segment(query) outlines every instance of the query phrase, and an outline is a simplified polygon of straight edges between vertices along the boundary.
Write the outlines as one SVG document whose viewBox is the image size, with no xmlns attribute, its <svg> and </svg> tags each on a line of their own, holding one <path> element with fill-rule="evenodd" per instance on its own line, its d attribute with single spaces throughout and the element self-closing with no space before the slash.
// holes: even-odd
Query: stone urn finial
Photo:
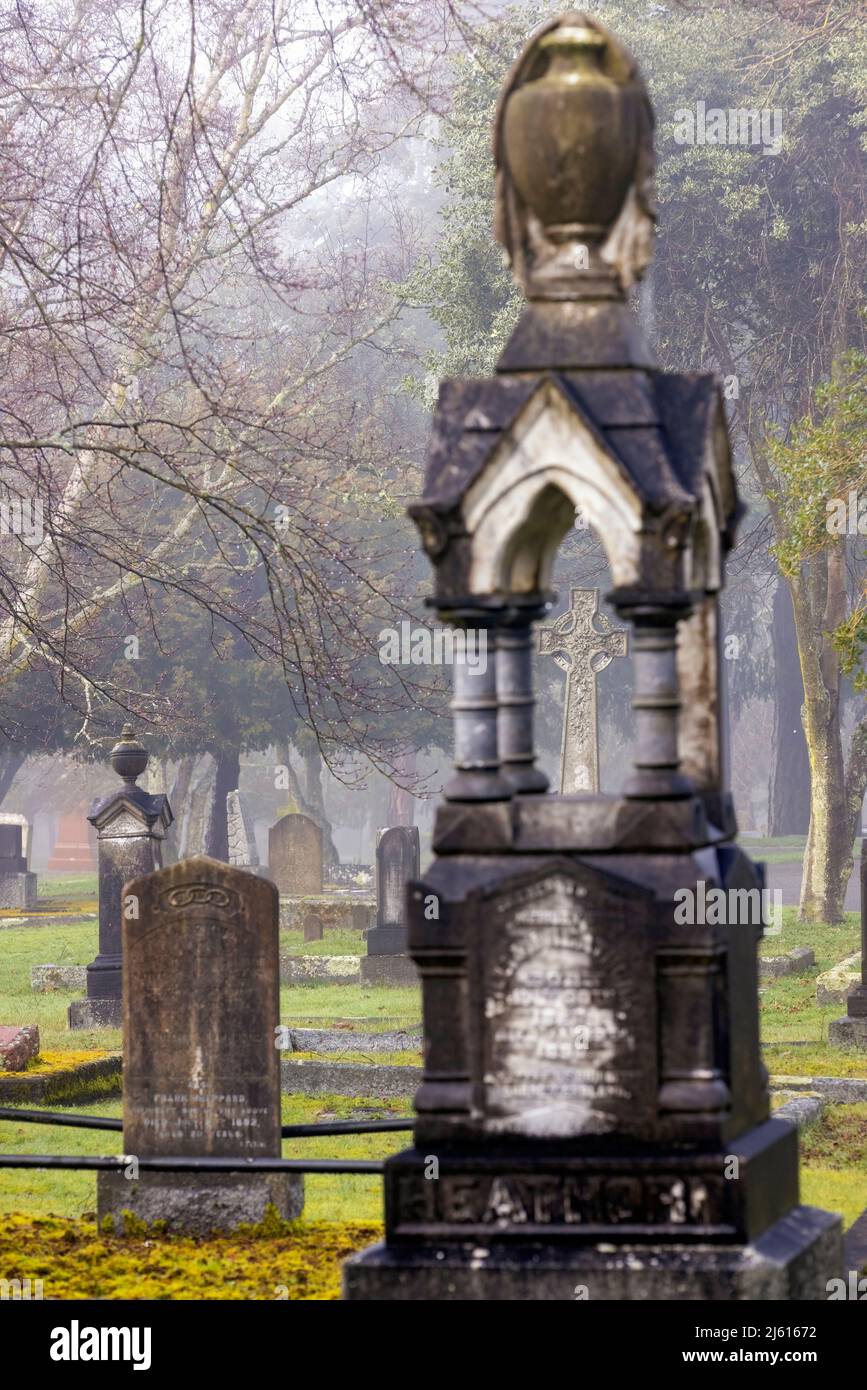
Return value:
<svg viewBox="0 0 867 1390">
<path fill-rule="evenodd" d="M 516 60 L 501 93 L 495 125 L 494 154 L 497 172 L 496 231 L 518 280 L 529 299 L 616 299 L 640 277 L 650 258 L 653 232 L 653 115 L 645 86 L 632 56 L 614 36 L 582 12 L 568 12 L 538 27 Z"/>
<path fill-rule="evenodd" d="M 119 740 L 111 750 L 110 759 L 113 769 L 128 785 L 133 786 L 138 778 L 148 765 L 149 753 L 136 738 L 131 724 L 127 723 L 123 726 Z"/>
</svg>

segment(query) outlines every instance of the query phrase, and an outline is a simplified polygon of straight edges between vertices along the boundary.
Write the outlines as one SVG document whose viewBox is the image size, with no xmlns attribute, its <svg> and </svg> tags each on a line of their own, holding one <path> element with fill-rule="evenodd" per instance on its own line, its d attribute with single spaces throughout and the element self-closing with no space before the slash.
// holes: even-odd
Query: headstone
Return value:
<svg viewBox="0 0 867 1390">
<path fill-rule="evenodd" d="M 27 871 L 32 869 L 32 827 L 27 817 L 19 813 L 7 812 L 0 812 L 0 825 L 19 825 L 22 830 L 22 850 L 26 863 Z"/>
<path fill-rule="evenodd" d="M 36 1025 L 22 1027 L 17 1026 L 0 1026 L 0 1070 L 11 1072 L 20 1072 L 25 1070 L 28 1063 L 38 1057 L 40 1049 L 39 1029 Z"/>
<path fill-rule="evenodd" d="M 407 953 L 407 887 L 410 881 L 418 879 L 420 872 L 420 849 L 419 832 L 417 826 L 398 826 L 380 830 L 377 835 L 376 856 L 376 887 L 377 915 L 376 924 L 366 933 L 367 955 L 362 958 L 361 971 L 362 979 L 368 983 L 395 984 L 417 984 L 417 972 Z"/>
<path fill-rule="evenodd" d="M 498 668 L 500 632 L 537 621 L 546 610 L 556 545 L 580 508 L 605 548 L 613 579 L 608 602 L 630 628 L 635 726 L 633 768 L 620 794 L 536 794 L 507 771 L 516 749 L 525 767 L 533 756 L 531 705 L 523 677 L 517 706 L 514 683 L 454 668 L 455 775 L 437 812 L 431 864 L 409 892 L 409 949 L 421 975 L 425 1037 L 412 1146 L 385 1160 L 385 1240 L 344 1264 L 344 1296 L 369 1301 L 827 1300 L 829 1279 L 842 1273 L 841 1218 L 799 1200 L 797 1128 L 772 1116 L 759 1039 L 757 949 L 762 933 L 762 874 L 735 840 L 720 744 L 719 606 L 741 509 L 720 386 L 711 375 L 662 370 L 643 340 L 626 295 L 649 261 L 653 227 L 653 111 L 632 55 L 596 21 L 572 11 L 537 27 L 512 67 L 496 111 L 496 225 L 526 302 L 492 376 L 443 382 L 435 415 L 423 496 L 411 509 L 434 572 L 433 604 L 443 621 L 486 632 Z"/>
<path fill-rule="evenodd" d="M 846 1015 L 831 1022 L 829 1026 L 828 1037 L 831 1046 L 852 1051 L 867 1051 L 867 831 L 862 830 L 861 850 L 859 868 L 861 913 L 861 935 L 860 974 L 846 990 Z"/>
<path fill-rule="evenodd" d="M 253 828 L 241 793 L 237 789 L 227 794 L 227 818 L 229 863 L 235 867 L 251 869 L 259 867 L 259 858 Z"/>
<path fill-rule="evenodd" d="M 561 769 L 560 790 L 562 794 L 599 791 L 597 677 L 615 658 L 627 655 L 628 634 L 625 630 L 612 628 L 608 619 L 597 611 L 599 591 L 574 588 L 571 592 L 571 607 L 555 621 L 539 627 L 539 649 L 542 654 L 551 655 L 567 674 L 561 747 Z"/>
<path fill-rule="evenodd" d="M 95 867 L 95 855 L 87 818 L 83 810 L 79 812 L 62 815 L 59 820 L 58 835 L 47 867 L 51 871 L 58 871 L 88 873 Z"/>
<path fill-rule="evenodd" d="M 136 907 L 124 916 L 124 1150 L 140 1158 L 219 1156 L 237 1158 L 281 1156 L 280 1055 L 274 1040 L 279 1018 L 278 896 L 273 883 L 203 856 L 191 858 L 125 884 L 124 898 Z M 164 1219 L 170 1230 L 202 1234 L 262 1220 L 270 1203 L 284 1219 L 294 1219 L 303 1209 L 303 1178 L 285 1173 L 181 1173 L 141 1171 L 135 1180 L 114 1172 L 99 1173 L 99 1219 L 128 1210 L 147 1223 Z"/>
<path fill-rule="evenodd" d="M 135 738 L 131 726 L 126 725 L 110 756 L 113 769 L 124 781 L 120 789 L 94 804 L 89 820 L 96 830 L 98 842 L 99 913 L 99 952 L 87 968 L 87 998 L 71 1002 L 68 1009 L 69 1028 L 121 1027 L 122 973 L 122 890 L 125 880 L 137 874 L 149 872 L 161 866 L 161 843 L 174 817 L 164 794 L 151 795 L 135 784 L 148 764 L 148 753 Z"/>
<path fill-rule="evenodd" d="M 302 814 L 292 813 L 283 817 L 269 830 L 269 872 L 281 895 L 292 896 L 309 896 L 321 894 L 323 886 L 322 830 L 313 820 Z"/>
<path fill-rule="evenodd" d="M 305 941 L 315 941 L 322 940 L 324 936 L 324 929 L 322 920 L 320 916 L 314 913 L 310 913 L 305 916 L 303 928 L 303 937 Z"/>
<path fill-rule="evenodd" d="M 0 824 L 0 909 L 33 909 L 37 904 L 37 876 L 27 871 L 27 863 L 22 844 L 22 826 L 16 823 Z"/>
</svg>

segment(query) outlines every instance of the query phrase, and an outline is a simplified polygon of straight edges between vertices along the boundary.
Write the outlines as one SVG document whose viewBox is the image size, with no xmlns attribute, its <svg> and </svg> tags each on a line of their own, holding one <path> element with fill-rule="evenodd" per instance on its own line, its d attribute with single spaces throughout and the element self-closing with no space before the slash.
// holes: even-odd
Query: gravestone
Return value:
<svg viewBox="0 0 867 1390">
<path fill-rule="evenodd" d="M 306 941 L 315 941 L 322 940 L 324 936 L 324 928 L 322 920 L 320 916 L 314 913 L 307 913 L 304 919 L 303 932 L 303 939 Z"/>
<path fill-rule="evenodd" d="M 829 1023 L 828 1036 L 830 1045 L 846 1050 L 867 1051 L 867 833 L 862 831 L 861 851 L 859 865 L 861 920 L 860 978 L 856 977 L 853 985 L 846 990 L 846 1015 Z"/>
<path fill-rule="evenodd" d="M 313 820 L 302 814 L 292 813 L 281 818 L 269 831 L 269 872 L 281 895 L 290 896 L 313 896 L 321 893 L 323 886 L 322 830 Z"/>
<path fill-rule="evenodd" d="M 28 871 L 32 869 L 32 842 L 33 838 L 31 822 L 22 814 L 10 812 L 0 812 L 0 825 L 20 825 L 22 832 L 22 850 L 26 863 L 26 867 Z"/>
<path fill-rule="evenodd" d="M 119 742 L 112 748 L 110 759 L 114 771 L 123 779 L 121 789 L 96 802 L 88 819 L 97 831 L 99 899 L 99 951 L 87 968 L 87 998 L 71 1002 L 68 1009 L 68 1025 L 72 1030 L 122 1026 L 122 887 L 127 878 L 161 867 L 161 843 L 174 817 L 165 794 L 149 794 L 135 783 L 148 765 L 148 751 L 135 739 L 131 725 L 124 725 Z"/>
<path fill-rule="evenodd" d="M 420 849 L 419 832 L 417 826 L 398 826 L 380 830 L 377 835 L 376 856 L 376 924 L 366 932 L 367 954 L 361 961 L 361 978 L 368 983 L 393 984 L 415 984 L 418 980 L 417 972 L 407 953 L 407 885 L 420 876 Z"/>
<path fill-rule="evenodd" d="M 278 900 L 273 883 L 200 855 L 126 883 L 124 926 L 124 945 L 124 1145 L 127 1153 L 139 1157 L 279 1157 L 281 1153 L 280 1056 L 274 1040 L 279 1021 Z M 128 1210 L 149 1224 L 164 1219 L 170 1230 L 201 1234 L 262 1220 L 270 1203 L 286 1219 L 294 1219 L 303 1210 L 303 1178 L 288 1173 L 140 1172 L 136 1179 L 115 1172 L 99 1173 L 99 1219 Z"/>
<path fill-rule="evenodd" d="M 561 767 L 560 790 L 563 794 L 599 791 L 597 676 L 613 659 L 627 655 L 628 638 L 625 630 L 612 628 L 608 619 L 597 611 L 599 591 L 573 588 L 569 609 L 554 622 L 539 627 L 539 651 L 552 656 L 567 674 L 561 746 Z"/>
<path fill-rule="evenodd" d="M 434 572 L 433 605 L 445 622 L 486 633 L 498 668 L 501 632 L 531 626 L 550 610 L 555 552 L 580 509 L 604 546 L 613 579 L 607 601 L 630 628 L 635 726 L 633 769 L 620 793 L 540 793 L 509 772 L 513 751 L 531 768 L 534 744 L 529 680 L 454 669 L 454 773 L 435 818 L 432 863 L 409 893 L 409 949 L 421 975 L 425 1037 L 413 1145 L 385 1162 L 385 1239 L 344 1264 L 344 1295 L 357 1300 L 823 1300 L 842 1267 L 841 1218 L 799 1202 L 797 1129 L 772 1115 L 759 1043 L 757 945 L 762 933 L 762 873 L 740 846 L 725 775 L 719 618 L 726 559 L 741 513 L 721 386 L 712 376 L 661 370 L 644 340 L 626 297 L 649 261 L 653 228 L 653 111 L 632 55 L 599 23 L 572 11 L 541 24 L 516 59 L 498 104 L 494 136 L 496 229 L 527 302 L 490 378 L 443 381 L 434 418 L 423 497 L 410 508 Z M 727 910 L 703 911 L 712 886 Z"/>
<path fill-rule="evenodd" d="M 47 866 L 50 871 L 89 873 L 95 866 L 95 856 L 91 836 L 88 829 L 88 819 L 83 810 L 63 815 L 59 819 L 58 834 Z"/>
<path fill-rule="evenodd" d="M 27 871 L 27 861 L 23 849 L 21 824 L 0 824 L 0 908 L 7 909 L 21 908 L 30 910 L 36 906 L 37 896 L 37 876 Z"/>
<path fill-rule="evenodd" d="M 227 794 L 227 820 L 229 863 L 238 868 L 254 869 L 259 867 L 259 858 L 253 828 L 241 793 L 237 789 Z"/>
</svg>

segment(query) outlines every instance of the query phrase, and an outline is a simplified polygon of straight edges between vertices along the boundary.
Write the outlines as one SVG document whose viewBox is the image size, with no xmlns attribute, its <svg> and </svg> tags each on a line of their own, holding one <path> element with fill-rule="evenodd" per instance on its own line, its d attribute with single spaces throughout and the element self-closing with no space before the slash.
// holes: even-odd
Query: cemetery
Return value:
<svg viewBox="0 0 867 1390">
<path fill-rule="evenodd" d="M 697 0 L 694 7 L 599 3 L 598 12 L 449 1 L 311 15 L 291 0 L 268 16 L 206 0 L 188 41 L 210 72 L 180 68 L 171 24 L 120 4 L 112 116 L 103 131 L 55 50 L 47 4 L 10 19 L 4 97 L 17 164 L 32 181 L 0 285 L 7 367 L 0 424 L 0 614 L 6 659 L 0 697 L 0 1301 L 168 1302 L 596 1302 L 624 1307 L 701 1305 L 725 1329 L 747 1302 L 808 1322 L 796 1305 L 859 1300 L 867 1265 L 867 560 L 859 533 L 824 521 L 867 485 L 867 342 L 856 282 L 867 188 L 856 111 L 863 33 L 831 2 L 829 49 L 810 0 Z M 98 6 L 57 1 L 81 70 L 102 91 Z M 774 145 L 740 140 L 739 110 L 758 103 L 774 113 Z M 70 204 L 82 229 L 80 277 L 58 205 Z M 150 110 L 164 167 L 156 175 L 137 118 Z M 744 249 L 739 268 L 721 262 L 715 234 Z M 819 116 L 803 107 L 805 85 L 827 83 Z M 186 97 L 166 126 L 161 81 Z M 719 105 L 730 118 L 711 140 L 703 114 Z"/>
</svg>

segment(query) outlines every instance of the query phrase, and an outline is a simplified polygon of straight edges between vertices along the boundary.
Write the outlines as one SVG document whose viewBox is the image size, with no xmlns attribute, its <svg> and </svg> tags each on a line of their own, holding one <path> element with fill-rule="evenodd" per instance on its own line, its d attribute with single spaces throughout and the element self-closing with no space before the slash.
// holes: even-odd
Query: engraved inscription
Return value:
<svg viewBox="0 0 867 1390">
<path fill-rule="evenodd" d="M 554 875 L 512 893 L 497 906 L 490 940 L 495 958 L 487 983 L 484 1087 L 489 1131 L 551 1137 L 611 1132 L 622 1116 L 639 1103 L 643 1108 L 650 1093 L 645 1041 L 643 1051 L 635 1029 L 648 1002 L 639 998 L 641 969 L 617 924 L 592 924 L 583 900 L 587 888 L 564 875 Z"/>
<path fill-rule="evenodd" d="M 273 1114 L 268 1106 L 252 1106 L 242 1090 L 218 1090 L 187 1083 L 179 1083 L 149 1095 L 136 1095 L 137 1121 L 142 1135 L 152 1142 L 147 1151 L 164 1152 L 169 1141 L 187 1143 L 193 1141 L 205 1151 L 216 1141 L 216 1148 L 233 1153 L 249 1152 L 259 1154 L 270 1136 Z"/>
<path fill-rule="evenodd" d="M 693 1226 L 720 1226 L 730 1221 L 726 1182 L 716 1175 L 680 1175 L 660 1173 L 650 1177 L 615 1175 L 609 1176 L 545 1173 L 533 1174 L 482 1176 L 470 1174 L 445 1174 L 435 1184 L 415 1175 L 401 1178 L 399 1190 L 399 1223 L 439 1222 L 464 1227 L 525 1230 L 529 1226 L 560 1227 L 641 1225 L 676 1230 Z"/>
</svg>

